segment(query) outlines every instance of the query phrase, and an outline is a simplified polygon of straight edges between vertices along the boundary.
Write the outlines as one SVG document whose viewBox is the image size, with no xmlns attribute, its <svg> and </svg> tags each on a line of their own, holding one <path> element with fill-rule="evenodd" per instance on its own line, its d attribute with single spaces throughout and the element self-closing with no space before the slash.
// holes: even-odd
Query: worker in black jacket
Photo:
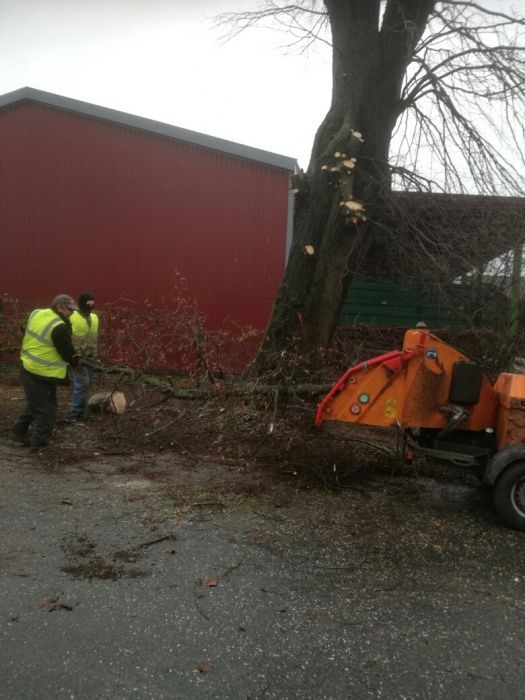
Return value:
<svg viewBox="0 0 525 700">
<path fill-rule="evenodd" d="M 69 384 L 68 367 L 78 365 L 79 359 L 72 342 L 72 331 L 69 317 L 77 307 L 72 297 L 65 294 L 57 295 L 49 308 L 37 309 L 32 312 L 28 320 L 22 344 L 21 357 L 21 379 L 27 403 L 13 429 L 13 438 L 19 442 L 29 445 L 35 451 L 48 444 L 56 422 L 57 408 L 56 390 L 59 384 Z"/>
</svg>

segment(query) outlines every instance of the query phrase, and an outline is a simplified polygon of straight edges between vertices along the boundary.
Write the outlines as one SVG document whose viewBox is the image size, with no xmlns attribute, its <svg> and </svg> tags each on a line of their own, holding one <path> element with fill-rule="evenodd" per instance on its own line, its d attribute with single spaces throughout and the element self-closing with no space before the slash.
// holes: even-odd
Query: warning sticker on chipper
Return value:
<svg viewBox="0 0 525 700">
<path fill-rule="evenodd" d="M 391 418 L 395 418 L 397 413 L 397 398 L 388 398 L 385 404 L 385 417 Z"/>
</svg>

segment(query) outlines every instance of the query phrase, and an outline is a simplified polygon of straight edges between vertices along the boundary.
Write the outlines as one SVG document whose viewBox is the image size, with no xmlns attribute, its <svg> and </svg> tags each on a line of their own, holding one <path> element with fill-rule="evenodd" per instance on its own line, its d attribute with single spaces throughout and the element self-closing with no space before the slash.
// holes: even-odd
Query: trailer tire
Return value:
<svg viewBox="0 0 525 700">
<path fill-rule="evenodd" d="M 516 530 L 525 531 L 525 461 L 518 461 L 513 463 L 503 470 L 499 476 L 494 487 L 493 499 L 496 510 L 500 516 L 508 526 Z"/>
</svg>

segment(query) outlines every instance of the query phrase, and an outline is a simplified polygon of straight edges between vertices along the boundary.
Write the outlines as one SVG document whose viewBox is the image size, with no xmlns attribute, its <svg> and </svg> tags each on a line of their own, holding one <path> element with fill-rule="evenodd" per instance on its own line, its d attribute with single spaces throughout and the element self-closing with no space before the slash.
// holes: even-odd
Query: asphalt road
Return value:
<svg viewBox="0 0 525 700">
<path fill-rule="evenodd" d="M 481 490 L 456 480 L 449 482 L 418 478 L 416 474 L 397 478 L 373 477 L 336 494 L 318 490 L 297 490 L 282 481 L 260 490 L 250 475 L 240 478 L 233 467 L 191 466 L 178 455 L 100 457 L 62 465 L 28 453 L 3 441 L 0 445 L 0 694 L 3 700 L 47 699 L 306 698 L 518 698 L 523 696 L 525 615 L 525 536 L 500 526 Z"/>
</svg>

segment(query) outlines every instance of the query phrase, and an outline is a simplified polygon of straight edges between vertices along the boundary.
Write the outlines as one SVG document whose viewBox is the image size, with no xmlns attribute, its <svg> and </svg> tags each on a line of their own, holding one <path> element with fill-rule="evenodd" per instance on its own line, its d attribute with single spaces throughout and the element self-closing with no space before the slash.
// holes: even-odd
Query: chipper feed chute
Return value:
<svg viewBox="0 0 525 700">
<path fill-rule="evenodd" d="M 460 422 L 463 430 L 483 430 L 494 427 L 496 419 L 496 395 L 490 382 L 480 367 L 463 354 L 426 331 L 410 330 L 405 335 L 403 349 L 384 354 L 349 368 L 318 406 L 315 423 L 318 427 L 326 421 L 388 427 L 396 424 L 404 428 L 428 428 L 443 429 L 450 425 L 451 421 Z"/>
</svg>

